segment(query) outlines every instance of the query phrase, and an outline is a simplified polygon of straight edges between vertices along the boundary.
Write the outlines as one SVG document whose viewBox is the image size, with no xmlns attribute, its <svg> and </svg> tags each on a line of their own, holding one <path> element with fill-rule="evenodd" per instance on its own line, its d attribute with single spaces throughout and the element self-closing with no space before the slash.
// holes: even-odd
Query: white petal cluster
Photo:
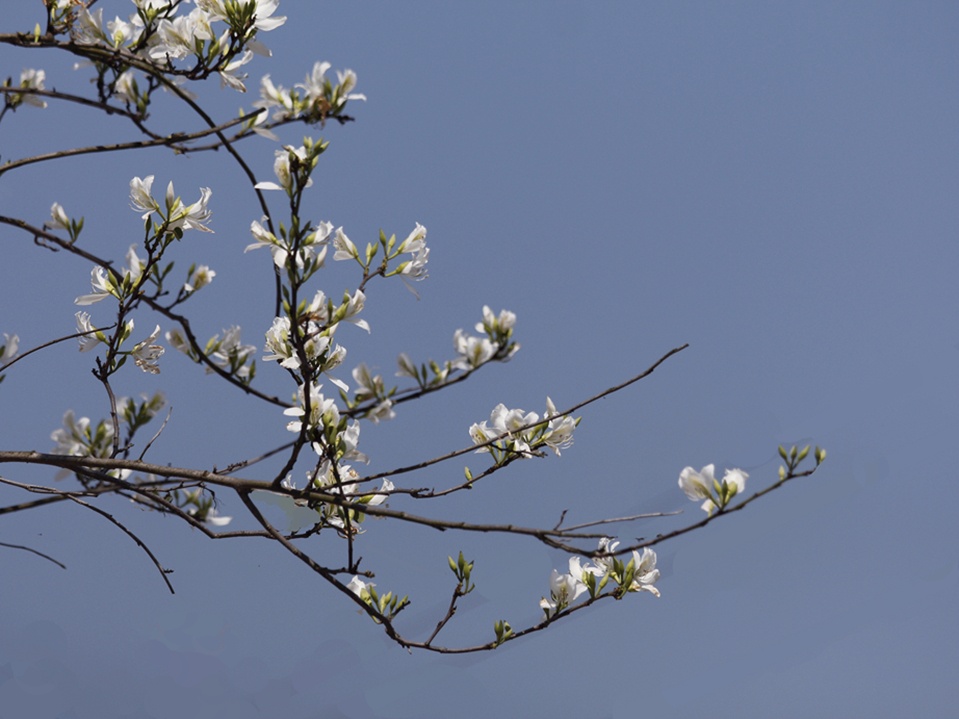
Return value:
<svg viewBox="0 0 959 719">
<path fill-rule="evenodd" d="M 129 289 L 138 282 L 142 274 L 145 265 L 136 253 L 136 245 L 131 245 L 127 254 L 127 266 L 118 284 L 114 276 L 102 266 L 95 266 L 91 272 L 91 282 L 93 293 L 75 298 L 75 304 L 83 306 L 92 304 L 111 296 L 120 299 L 123 295 L 123 288 Z"/>
<path fill-rule="evenodd" d="M 505 309 L 496 317 L 488 306 L 483 306 L 483 321 L 475 325 L 476 331 L 485 333 L 486 337 L 475 337 L 467 334 L 461 329 L 456 330 L 453 339 L 454 348 L 459 356 L 452 364 L 454 369 L 469 370 L 474 369 L 494 359 L 507 361 L 519 350 L 520 344 L 511 341 L 517 315 Z"/>
<path fill-rule="evenodd" d="M 561 450 L 573 445 L 573 433 L 578 421 L 568 415 L 557 415 L 557 410 L 551 399 L 547 396 L 547 408 L 542 421 L 536 412 L 526 412 L 521 409 L 509 409 L 500 402 L 492 411 L 488 422 L 476 423 L 471 426 L 469 432 L 474 444 L 482 446 L 476 452 L 490 452 L 499 461 L 511 456 L 530 457 L 539 448 L 545 446 L 560 456 Z"/>
<path fill-rule="evenodd" d="M 19 87 L 28 90 L 45 90 L 45 71 L 41 69 L 31 69 L 23 69 L 20 76 Z M 9 95 L 8 103 L 14 107 L 20 104 L 25 104 L 40 108 L 47 108 L 47 103 L 42 97 L 31 92 L 20 94 L 13 94 Z"/>
<path fill-rule="evenodd" d="M 606 537 L 600 539 L 597 551 L 600 555 L 591 563 L 578 555 L 568 559 L 568 572 L 561 573 L 552 569 L 549 582 L 550 596 L 540 599 L 540 605 L 548 619 L 567 608 L 587 591 L 591 597 L 598 596 L 609 581 L 613 581 L 624 592 L 648 592 L 658 597 L 660 593 L 654 584 L 660 579 L 660 572 L 656 567 L 657 557 L 655 551 L 645 546 L 641 552 L 633 549 L 629 562 L 625 564 L 615 556 L 619 542 Z"/>
<path fill-rule="evenodd" d="M 271 119 L 276 122 L 299 118 L 303 118 L 312 123 L 325 121 L 327 117 L 339 115 L 350 101 L 366 100 L 365 95 L 352 92 L 357 83 L 356 73 L 349 69 L 337 72 L 338 81 L 334 83 L 325 75 L 331 68 L 330 62 L 316 62 L 304 81 L 289 89 L 274 84 L 268 74 L 261 79 L 260 92 L 261 99 L 254 103 L 254 107 L 272 111 Z"/>
<path fill-rule="evenodd" d="M 266 220 L 265 216 L 259 221 L 253 221 L 250 228 L 251 233 L 256 241 L 245 248 L 244 252 L 264 248 L 269 249 L 276 267 L 281 268 L 286 268 L 292 254 L 294 259 L 295 267 L 301 270 L 308 265 L 315 269 L 322 267 L 328 250 L 329 240 L 333 227 L 330 222 L 321 222 L 305 237 L 301 241 L 295 251 L 290 241 L 286 239 L 279 239 L 263 225 Z"/>
<path fill-rule="evenodd" d="M 712 463 L 702 468 L 699 472 L 688 466 L 683 469 L 679 477 L 678 484 L 689 499 L 695 501 L 704 500 L 700 507 L 710 515 L 715 511 L 723 509 L 734 496 L 744 491 L 748 474 L 739 469 L 727 469 L 721 481 L 714 477 L 715 468 Z"/>
<path fill-rule="evenodd" d="M 167 0 L 133 0 L 138 11 L 124 20 L 118 17 L 105 23 L 102 7 L 91 11 L 83 4 L 58 1 L 52 7 L 58 21 L 68 21 L 72 40 L 79 45 L 102 45 L 110 48 L 134 51 L 153 62 L 168 63 L 194 57 L 207 60 L 224 48 L 232 48 L 227 63 L 220 71 L 226 85 L 244 92 L 243 80 L 235 74 L 236 68 L 247 62 L 249 53 L 254 52 L 267 56 L 271 53 L 256 37 L 257 33 L 270 31 L 284 24 L 287 18 L 275 15 L 280 0 L 196 0 L 196 5 L 186 14 L 177 14 L 187 3 L 174 3 Z M 253 22 L 242 38 L 233 34 L 233 30 L 244 26 L 241 14 L 252 9 Z M 145 44 L 141 40 L 148 23 L 153 30 Z M 214 28 L 216 23 L 225 23 L 226 27 Z"/>
<path fill-rule="evenodd" d="M 165 353 L 165 348 L 154 343 L 160 333 L 160 327 L 158 324 L 150 336 L 135 345 L 131 353 L 137 366 L 145 372 L 153 374 L 158 374 L 160 370 L 156 360 Z M 132 331 L 132 319 L 130 322 L 130 328 Z"/>
</svg>

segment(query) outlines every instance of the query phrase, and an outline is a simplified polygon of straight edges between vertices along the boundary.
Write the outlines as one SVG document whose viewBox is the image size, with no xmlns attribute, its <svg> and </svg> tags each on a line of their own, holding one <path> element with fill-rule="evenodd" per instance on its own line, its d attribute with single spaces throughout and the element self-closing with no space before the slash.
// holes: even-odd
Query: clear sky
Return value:
<svg viewBox="0 0 959 719">
<path fill-rule="evenodd" d="M 30 545 L 67 563 L 67 572 L 24 552 L 0 549 L 0 715 L 60 718 L 205 716 L 306 718 L 711 716 L 715 717 L 953 717 L 959 694 L 959 534 L 954 516 L 959 496 L 952 460 L 959 420 L 959 243 L 959 54 L 959 9 L 949 2 L 671 3 L 319 3 L 283 0 L 287 24 L 264 37 L 275 58 L 251 64 L 252 86 L 263 72 L 291 87 L 320 59 L 355 70 L 368 101 L 350 106 L 357 123 L 330 127 L 310 210 L 365 244 L 381 227 L 404 237 L 418 220 L 429 229 L 430 273 L 417 301 L 399 283 L 372 286 L 366 311 L 373 333 L 342 333 L 350 367 L 363 360 L 389 378 L 397 352 L 446 359 L 454 329 L 473 327 L 484 304 L 517 312 L 518 356 L 401 413 L 393 422 L 363 429 L 374 471 L 467 445 L 467 430 L 498 402 L 541 411 L 547 394 L 564 407 L 637 373 L 669 349 L 689 341 L 690 347 L 641 384 L 585 410 L 574 446 L 561 457 L 528 463 L 436 511 L 470 519 L 552 525 L 563 508 L 579 521 L 630 512 L 684 509 L 684 518 L 631 527 L 623 537 L 648 536 L 701 515 L 675 485 L 683 466 L 743 467 L 757 490 L 776 478 L 776 445 L 813 442 L 830 452 L 823 470 L 718 523 L 659 548 L 662 594 L 606 603 L 496 652 L 459 658 L 407 653 L 278 547 L 258 541 L 211 542 L 175 522 L 114 504 L 170 567 L 177 594 L 171 597 L 136 546 L 101 518 L 68 506 L 2 518 L 0 541 Z M 186 200 L 210 185 L 214 235 L 188 238 L 177 261 L 209 263 L 219 274 L 193 307 L 206 336 L 237 322 L 258 346 L 272 316 L 268 255 L 244 254 L 255 198 L 222 153 L 182 158 L 143 152 L 42 165 L 0 177 L 0 211 L 42 224 L 54 199 L 88 222 L 84 236 L 94 250 L 119 259 L 143 231 L 128 205 L 127 184 L 134 175 L 172 179 Z M 410 530 L 370 521 L 363 552 L 384 586 L 412 595 L 405 628 L 428 632 L 448 597 L 447 553 L 474 556 L 477 591 L 462 606 L 449 638 L 488 637 L 493 619 L 535 622 L 550 571 L 566 559 L 523 541 Z M 175 412 L 153 458 L 183 465 L 222 464 L 286 439 L 282 419 L 237 398 L 169 350 L 158 378 L 127 372 L 121 393 L 164 389 Z M 29 237 L 0 227 L 0 332 L 18 333 L 25 348 L 73 331 L 74 297 L 89 291 L 88 263 L 35 248 Z M 72 342 L 20 364 L 0 387 L 0 449 L 46 449 L 65 409 L 102 416 L 102 393 Z M 0 125 L 1 159 L 86 143 L 134 139 L 129 129 L 94 113 L 52 104 L 45 110 L 25 107 Z M 14 52 L 0 46 L 0 76 L 44 66 L 49 88 L 89 92 L 85 74 L 50 52 Z M 39 2 L 5 2 L 1 31 L 30 30 L 43 13 Z M 273 144 L 254 140 L 245 149 L 263 179 L 271 179 Z M 256 99 L 211 87 L 212 103 L 224 116 Z M 320 281 L 335 296 L 355 280 L 339 265 Z M 274 391 L 290 391 L 275 368 L 262 362 L 259 381 Z M 422 484 L 446 483 L 463 468 L 457 464 L 417 479 Z M 50 473 L 4 466 L 3 476 L 48 481 Z M 156 123 L 172 131 L 184 117 L 157 111 Z M 105 2 L 105 16 L 128 13 L 128 2 Z M 299 128 L 282 139 L 299 145 Z"/>
</svg>

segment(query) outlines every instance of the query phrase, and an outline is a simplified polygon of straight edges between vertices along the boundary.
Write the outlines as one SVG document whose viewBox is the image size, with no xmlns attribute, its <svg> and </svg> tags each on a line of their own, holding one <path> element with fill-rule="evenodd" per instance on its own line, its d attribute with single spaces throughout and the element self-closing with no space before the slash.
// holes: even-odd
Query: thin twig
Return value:
<svg viewBox="0 0 959 719">
<path fill-rule="evenodd" d="M 0 546 L 7 547 L 7 548 L 23 550 L 39 556 L 59 566 L 64 569 L 67 569 L 66 565 L 46 554 L 30 547 L 22 545 L 0 542 Z"/>
</svg>

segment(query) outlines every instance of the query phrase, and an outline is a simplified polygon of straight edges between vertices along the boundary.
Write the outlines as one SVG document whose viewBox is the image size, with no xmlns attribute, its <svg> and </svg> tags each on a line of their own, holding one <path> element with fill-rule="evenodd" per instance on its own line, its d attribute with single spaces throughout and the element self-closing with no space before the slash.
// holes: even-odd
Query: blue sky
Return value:
<svg viewBox="0 0 959 719">
<path fill-rule="evenodd" d="M 959 100 L 955 46 L 959 13 L 950 3 L 403 3 L 309 4 L 286 0 L 280 9 L 291 21 L 264 38 L 275 54 L 250 70 L 290 87 L 319 59 L 355 69 L 369 101 L 351 106 L 358 122 L 323 132 L 331 142 L 311 197 L 311 217 L 342 225 L 359 245 L 382 228 L 404 237 L 418 220 L 429 229 L 430 273 L 417 301 L 399 283 L 374 285 L 367 297 L 371 333 L 342 333 L 350 366 L 363 360 L 389 377 L 397 352 L 445 359 L 454 329 L 473 327 L 484 304 L 517 312 L 520 354 L 362 434 L 376 471 L 466 445 L 468 428 L 498 402 L 541 411 L 547 394 L 564 407 L 639 372 L 671 347 L 691 346 L 637 386 L 588 408 L 569 452 L 497 476 L 488 486 L 434 510 L 472 519 L 552 524 L 564 508 L 579 521 L 627 512 L 685 510 L 684 518 L 624 529 L 624 537 L 647 536 L 699 516 L 675 485 L 683 466 L 743 467 L 756 490 L 776 479 L 777 445 L 812 442 L 830 451 L 824 468 L 745 511 L 659 548 L 662 596 L 607 603 L 494 653 L 457 658 L 405 653 L 282 550 L 259 541 L 211 542 L 175 523 L 115 504 L 174 571 L 172 597 L 134 545 L 100 518 L 65 507 L 4 518 L 0 541 L 29 544 L 67 563 L 67 572 L 22 552 L 0 551 L 0 705 L 38 717 L 188 716 L 389 718 L 656 714 L 669 717 L 951 716 L 956 702 L 959 566 L 951 450 L 959 423 L 958 361 Z M 254 197 L 221 153 L 179 158 L 146 152 L 41 165 L 0 177 L 0 212 L 42 223 L 53 200 L 88 220 L 84 236 L 94 250 L 120 259 L 140 231 L 126 198 L 133 175 L 172 179 L 185 200 L 211 186 L 214 234 L 184 241 L 177 262 L 207 262 L 219 274 L 192 307 L 207 336 L 237 322 L 257 345 L 272 316 L 266 253 L 244 254 Z M 461 608 L 449 639 L 486 636 L 493 620 L 535 621 L 551 568 L 563 566 L 563 556 L 505 538 L 430 533 L 371 522 L 363 551 L 383 586 L 412 595 L 406 628 L 428 630 L 446 600 L 445 556 L 462 550 L 475 559 L 478 589 Z M 282 417 L 241 401 L 170 351 L 157 378 L 127 372 L 121 393 L 164 389 L 175 412 L 154 459 L 204 467 L 286 439 Z M 0 228 L 0 331 L 19 334 L 25 348 L 73 331 L 73 297 L 88 292 L 88 264 L 33 248 L 29 237 Z M 20 364 L 0 388 L 1 447 L 46 450 L 64 410 L 102 414 L 102 394 L 71 342 Z M 0 125 L 3 159 L 59 147 L 131 138 L 124 124 L 53 105 L 19 110 Z M 0 46 L 3 75 L 44 66 L 49 87 L 87 91 L 83 74 L 51 53 L 14 53 Z M 32 29 L 40 4 L 21 0 L 7 9 L 1 31 Z M 244 149 L 264 180 L 271 177 L 273 144 L 251 141 Z M 211 104 L 224 116 L 256 98 L 210 88 Z M 355 280 L 338 265 L 319 281 L 334 296 Z M 459 464 L 417 478 L 417 483 L 440 484 L 461 476 Z M 263 362 L 260 381 L 274 392 L 289 392 L 282 376 Z M 4 466 L 4 477 L 49 480 L 47 472 Z M 158 110 L 157 126 L 178 130 L 183 116 Z"/>
</svg>

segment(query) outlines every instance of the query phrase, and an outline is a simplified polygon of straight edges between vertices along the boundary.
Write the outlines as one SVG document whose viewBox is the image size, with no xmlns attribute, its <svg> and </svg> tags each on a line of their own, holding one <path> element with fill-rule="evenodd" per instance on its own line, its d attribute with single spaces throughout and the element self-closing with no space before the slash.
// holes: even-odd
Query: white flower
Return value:
<svg viewBox="0 0 959 719">
<path fill-rule="evenodd" d="M 79 44 L 93 45 L 107 42 L 107 37 L 103 29 L 103 8 L 98 8 L 94 13 L 90 13 L 85 6 L 80 4 L 76 21 L 70 29 L 71 35 L 74 41 Z"/>
<path fill-rule="evenodd" d="M 223 516 L 219 515 L 217 510 L 215 507 L 211 507 L 206 513 L 203 521 L 214 526 L 222 527 L 228 525 L 232 520 L 232 516 Z"/>
<path fill-rule="evenodd" d="M 245 248 L 244 252 L 266 247 L 270 249 L 276 267 L 284 268 L 288 255 L 288 251 L 279 241 L 274 234 L 270 232 L 259 222 L 254 220 L 251 224 L 250 228 L 252 236 L 257 240 Z M 266 215 L 261 219 L 266 220 Z"/>
<path fill-rule="evenodd" d="M 266 346 L 264 351 L 272 353 L 262 357 L 262 361 L 279 360 L 281 365 L 289 369 L 299 368 L 299 360 L 296 356 L 289 339 L 290 327 L 290 321 L 288 317 L 276 317 L 266 335 Z"/>
<path fill-rule="evenodd" d="M 36 90 L 44 90 L 45 75 L 45 71 L 41 69 L 24 69 L 21 73 L 19 87 L 23 89 Z M 37 95 L 32 93 L 27 93 L 16 96 L 20 102 L 40 108 L 47 108 L 47 102 Z"/>
<path fill-rule="evenodd" d="M 467 335 L 459 328 L 454 334 L 453 342 L 455 350 L 461 356 L 451 365 L 455 368 L 466 370 L 478 367 L 491 359 L 497 351 L 497 346 L 486 337 L 480 338 Z"/>
<path fill-rule="evenodd" d="M 644 547 L 642 554 L 635 550 L 632 553 L 631 564 L 634 570 L 633 577 L 629 590 L 634 592 L 647 591 L 659 597 L 660 593 L 654 584 L 660 578 L 660 572 L 656 567 L 657 557 L 655 552 L 648 547 Z"/>
<path fill-rule="evenodd" d="M 727 469 L 723 478 L 723 483 L 729 487 L 731 492 L 730 496 L 743 492 L 745 488 L 745 483 L 748 478 L 748 474 L 739 469 Z"/>
<path fill-rule="evenodd" d="M 189 15 L 175 17 L 171 20 L 164 18 L 159 21 L 149 53 L 151 59 L 162 61 L 168 58 L 180 59 L 193 55 L 196 51 L 197 42 L 214 39 L 210 25 L 210 17 L 202 8 L 194 8 Z"/>
<path fill-rule="evenodd" d="M 269 181 L 260 182 L 255 185 L 255 189 L 268 190 L 282 190 L 291 196 L 293 191 L 293 177 L 291 173 L 291 155 L 301 163 L 305 162 L 307 156 L 305 147 L 294 148 L 286 145 L 283 149 L 275 151 L 274 172 L 280 184 Z M 304 187 L 310 187 L 314 181 L 310 177 Z"/>
<path fill-rule="evenodd" d="M 146 372 L 153 374 L 158 374 L 160 370 L 156 362 L 157 359 L 164 354 L 165 350 L 162 346 L 153 343 L 159 335 L 161 326 L 157 325 L 155 329 L 148 338 L 136 344 L 131 353 L 134 359 L 136 365 Z M 132 320 L 129 327 L 132 331 Z"/>
<path fill-rule="evenodd" d="M 129 69 L 118 77 L 114 85 L 114 95 L 118 98 L 131 105 L 136 105 L 138 100 L 138 88 L 133 70 Z"/>
<path fill-rule="evenodd" d="M 582 557 L 574 556 L 569 559 L 569 575 L 584 582 L 587 575 L 591 575 L 601 577 L 606 573 L 605 567 L 595 566 L 587 562 Z"/>
<path fill-rule="evenodd" d="M 550 577 L 550 599 L 542 598 L 539 605 L 549 614 L 561 611 L 588 589 L 586 585 L 578 578 L 570 574 L 562 574 L 553 568 Z"/>
<path fill-rule="evenodd" d="M 416 367 L 410 357 L 405 353 L 399 353 L 397 360 L 399 371 L 397 371 L 395 376 L 399 377 L 406 376 L 417 380 L 419 379 Z"/>
<path fill-rule="evenodd" d="M 392 409 L 393 405 L 393 401 L 387 398 L 378 403 L 377 405 L 368 411 L 365 417 L 371 420 L 376 424 L 384 420 L 390 420 L 396 417 L 396 412 Z"/>
<path fill-rule="evenodd" d="M 683 469 L 679 478 L 679 486 L 690 500 L 696 501 L 700 499 L 707 499 L 712 497 L 715 482 L 714 475 L 714 464 L 708 464 L 700 472 L 696 472 L 692 467 L 688 466 Z"/>
<path fill-rule="evenodd" d="M 314 65 L 310 74 L 307 75 L 305 83 L 300 83 L 295 86 L 303 89 L 310 105 L 317 99 L 325 97 L 325 90 L 327 81 L 324 74 L 330 69 L 332 63 L 317 61 Z"/>
<path fill-rule="evenodd" d="M 51 438 L 56 445 L 52 451 L 53 454 L 71 456 L 89 456 L 90 431 L 89 426 L 91 421 L 86 416 L 76 420 L 73 410 L 67 410 L 63 418 L 63 428 L 58 429 L 51 433 Z M 110 435 L 105 439 L 104 444 L 111 444 L 113 435 L 112 425 L 104 424 L 104 433 Z"/>
<path fill-rule="evenodd" d="M 200 265 L 192 272 L 184 286 L 184 291 L 188 293 L 192 293 L 210 284 L 217 273 L 205 265 Z"/>
<path fill-rule="evenodd" d="M 131 43 L 137 39 L 140 33 L 142 26 L 131 22 L 124 21 L 118 17 L 106 24 L 109 31 L 109 40 L 114 48 L 118 48 Z M 132 17 L 139 21 L 137 15 Z"/>
<path fill-rule="evenodd" d="M 401 264 L 399 269 L 400 273 L 403 277 L 415 280 L 420 281 L 428 277 L 427 265 L 430 251 L 428 247 L 422 247 L 414 256 L 411 260 Z"/>
<path fill-rule="evenodd" d="M 75 316 L 78 332 L 88 333 L 78 338 L 79 344 L 79 351 L 85 352 L 95 348 L 98 344 L 102 342 L 102 333 L 92 326 L 89 314 L 85 312 L 77 312 Z"/>
<path fill-rule="evenodd" d="M 516 317 L 515 313 L 505 309 L 501 310 L 499 317 L 495 316 L 489 306 L 484 305 L 483 310 L 483 320 L 475 325 L 476 331 L 486 333 L 492 337 L 496 335 L 507 335 L 511 332 L 515 325 Z"/>
<path fill-rule="evenodd" d="M 221 83 L 223 85 L 240 92 L 246 92 L 246 87 L 243 81 L 247 76 L 247 74 L 239 74 L 238 70 L 252 59 L 253 55 L 252 51 L 246 50 L 238 57 L 229 62 L 224 69 L 220 71 Z"/>
<path fill-rule="evenodd" d="M 365 503 L 368 506 L 377 506 L 388 500 L 389 495 L 387 494 L 395 488 L 393 483 L 389 479 L 384 479 L 382 484 L 378 492 L 372 495 Z"/>
<path fill-rule="evenodd" d="M 52 229 L 57 229 L 70 230 L 70 220 L 62 206 L 58 203 L 54 202 L 51 207 L 51 220 L 46 223 L 46 227 Z"/>
<path fill-rule="evenodd" d="M 174 328 L 166 333 L 166 339 L 175 349 L 189 356 L 192 350 L 190 344 L 178 328 Z"/>
<path fill-rule="evenodd" d="M 609 556 L 596 557 L 593 561 L 602 574 L 608 574 L 613 568 L 613 557 L 620 542 L 607 537 L 601 537 L 598 543 L 598 552 L 605 553 Z"/>
<path fill-rule="evenodd" d="M 333 398 L 327 398 L 320 392 L 322 385 L 314 383 L 309 389 L 310 407 L 310 416 L 306 417 L 303 385 L 298 388 L 298 397 L 297 406 L 291 407 L 284 411 L 284 415 L 302 418 L 298 420 L 292 420 L 287 425 L 288 432 L 301 432 L 304 416 L 308 427 L 335 427 L 339 422 L 340 416 L 338 408 Z"/>
<path fill-rule="evenodd" d="M 159 211 L 159 205 L 152 196 L 151 192 L 154 176 L 150 175 L 142 179 L 137 177 L 133 178 L 130 183 L 131 201 L 132 208 L 136 211 L 145 213 L 140 218 L 145 220 L 154 212 Z"/>
<path fill-rule="evenodd" d="M 119 298 L 119 292 L 116 287 L 107 271 L 102 266 L 95 266 L 91 273 L 91 284 L 94 291 L 92 294 L 84 295 L 80 296 L 75 299 L 75 304 L 83 306 L 92 304 L 100 301 L 111 295 Z"/>
<path fill-rule="evenodd" d="M 19 338 L 17 335 L 10 335 L 6 333 L 3 333 L 4 341 L 0 355 L 0 361 L 12 359 L 16 354 L 18 350 Z"/>
<path fill-rule="evenodd" d="M 358 327 L 365 330 L 369 333 L 370 327 L 367 321 L 363 319 L 359 319 L 357 316 L 363 309 L 365 305 L 365 294 L 358 288 L 352 296 L 345 294 L 343 303 L 337 311 L 335 319 L 338 321 L 344 321 L 352 323 Z"/>
<path fill-rule="evenodd" d="M 270 75 L 266 75 L 261 80 L 260 89 L 261 100 L 253 103 L 255 107 L 267 109 L 278 108 L 271 117 L 275 121 L 279 121 L 296 116 L 297 113 L 291 93 L 281 86 L 275 86 L 271 80 Z M 276 136 L 267 130 L 260 131 L 275 140 Z M 265 121 L 266 112 L 259 115 Z"/>
<path fill-rule="evenodd" d="M 492 446 L 499 450 L 507 450 L 522 455 L 528 456 L 531 451 L 529 443 L 537 432 L 534 426 L 539 420 L 538 414 L 534 412 L 525 413 L 522 409 L 508 409 L 504 404 L 500 403 L 492 410 L 489 423 L 476 424 L 472 425 L 469 431 L 474 444 L 484 444 L 494 439 L 499 439 Z M 492 447 L 488 445 L 479 448 L 477 452 L 490 452 Z"/>
<path fill-rule="evenodd" d="M 688 498 L 694 501 L 701 499 L 705 500 L 701 506 L 704 511 L 711 515 L 713 511 L 724 508 L 733 497 L 744 490 L 748 474 L 739 469 L 727 469 L 721 482 L 716 480 L 714 474 L 715 468 L 712 463 L 702 468 L 701 472 L 697 472 L 691 467 L 687 467 L 682 470 L 678 483 Z"/>
<path fill-rule="evenodd" d="M 256 29 L 266 32 L 278 28 L 286 22 L 286 16 L 272 17 L 278 6 L 280 0 L 247 0 L 247 2 L 256 2 L 256 8 L 254 14 L 254 25 Z"/>
<path fill-rule="evenodd" d="M 188 206 L 184 206 L 178 196 L 174 200 L 173 182 L 168 183 L 167 196 L 167 205 L 169 209 L 169 214 L 167 227 L 170 232 L 179 228 L 183 230 L 194 229 L 206 232 L 213 232 L 205 224 L 213 214 L 207 207 L 212 192 L 211 188 L 200 188 L 201 195 L 198 201 Z"/>
<path fill-rule="evenodd" d="M 358 259 L 358 253 L 354 243 L 346 236 L 341 227 L 336 229 L 333 241 L 333 245 L 335 251 L 333 259 L 337 261 L 353 259 Z"/>
<path fill-rule="evenodd" d="M 560 450 L 570 447 L 573 443 L 573 433 L 576 427 L 576 420 L 568 415 L 556 417 L 557 410 L 550 397 L 546 397 L 547 408 L 543 419 L 550 419 L 547 430 L 541 438 L 545 443 L 557 456 L 561 454 Z"/>
<path fill-rule="evenodd" d="M 358 576 L 353 576 L 347 586 L 348 589 L 363 601 L 369 603 L 371 600 L 370 593 L 370 589 L 376 586 L 374 583 L 362 581 Z"/>
<path fill-rule="evenodd" d="M 401 253 L 406 252 L 415 254 L 426 247 L 425 239 L 427 232 L 426 228 L 417 222 L 415 228 L 401 244 L 397 251 Z"/>
<path fill-rule="evenodd" d="M 357 77 L 355 72 L 349 69 L 337 72 L 339 82 L 338 93 L 341 105 L 348 101 L 359 100 L 366 101 L 367 99 L 364 94 L 350 92 L 355 88 L 357 81 Z"/>
</svg>

